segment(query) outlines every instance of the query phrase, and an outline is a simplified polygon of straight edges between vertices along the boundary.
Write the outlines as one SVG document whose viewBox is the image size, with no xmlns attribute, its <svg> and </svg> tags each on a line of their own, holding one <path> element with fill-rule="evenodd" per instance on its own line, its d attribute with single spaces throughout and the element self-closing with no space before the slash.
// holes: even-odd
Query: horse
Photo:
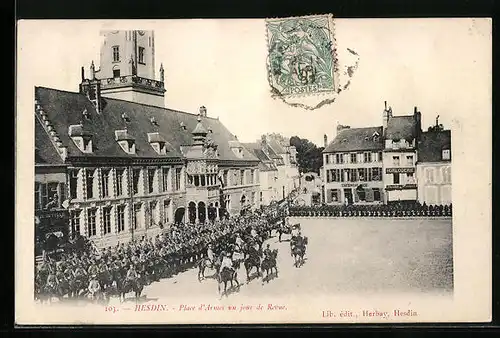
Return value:
<svg viewBox="0 0 500 338">
<path fill-rule="evenodd" d="M 247 280 L 247 284 L 249 283 L 250 279 L 250 272 L 253 267 L 257 268 L 257 272 L 258 276 L 261 276 L 260 268 L 261 260 L 261 251 L 254 248 L 253 246 L 249 245 L 245 254 L 246 257 L 244 261 L 244 265 L 246 270 Z"/>
<path fill-rule="evenodd" d="M 106 299 L 102 285 L 97 278 L 92 278 L 89 282 L 89 284 L 87 290 L 87 295 L 91 302 L 94 302 L 105 301 Z M 95 285 L 94 286 L 92 282 L 96 282 L 97 284 Z"/>
<path fill-rule="evenodd" d="M 112 283 L 113 282 L 113 278 L 112 273 L 108 270 L 110 269 L 106 269 L 102 271 L 101 271 L 98 276 L 98 281 L 101 286 L 103 289 L 104 290 L 109 287 Z"/>
<path fill-rule="evenodd" d="M 307 237 L 305 237 L 302 242 L 297 243 L 291 247 L 291 253 L 294 258 L 294 266 L 297 267 L 301 266 L 304 262 L 304 254 L 305 256 L 307 241 L 308 243 Z"/>
<path fill-rule="evenodd" d="M 283 234 L 291 234 L 292 232 L 292 230 L 290 226 L 286 225 L 286 226 L 276 228 L 279 235 L 279 242 L 283 241 L 281 239 Z"/>
<path fill-rule="evenodd" d="M 221 264 L 222 258 L 220 254 L 219 257 L 215 258 L 213 262 L 209 262 L 211 261 L 206 257 L 202 257 L 198 262 L 198 279 L 201 283 L 201 280 L 205 278 L 205 269 L 210 268 L 214 269 L 217 273 Z"/>
<path fill-rule="evenodd" d="M 219 294 L 224 295 L 227 297 L 227 283 L 230 282 L 231 284 L 231 288 L 233 288 L 233 282 L 234 280 L 239 288 L 240 284 L 237 277 L 237 272 L 239 268 L 240 264 L 239 260 L 232 263 L 232 269 L 225 267 L 222 270 L 218 275 L 217 280 L 218 278 L 218 288 Z M 221 293 L 221 286 L 222 282 L 224 285 L 224 290 L 222 294 Z"/>
<path fill-rule="evenodd" d="M 263 272 L 262 275 L 262 282 L 266 279 L 268 284 L 269 280 L 269 275 L 273 273 L 273 269 L 275 270 L 276 274 L 277 277 L 278 275 L 277 264 L 276 260 L 277 260 L 278 249 L 273 249 L 270 256 L 264 258 L 261 264 L 261 268 L 262 272 L 266 271 L 266 275 L 265 278 Z"/>
<path fill-rule="evenodd" d="M 124 303 L 126 295 L 130 292 L 134 292 L 136 302 L 140 297 L 144 286 L 143 284 L 142 275 L 139 275 L 135 280 L 125 279 L 123 282 L 119 283 L 119 289 L 120 301 Z"/>
<path fill-rule="evenodd" d="M 85 291 L 86 287 L 88 286 L 87 279 L 85 276 L 79 276 L 69 281 L 69 296 L 72 298 L 77 298 L 82 295 Z"/>
<path fill-rule="evenodd" d="M 43 281 L 40 277 L 41 276 L 37 276 L 35 279 L 35 300 L 39 300 L 42 304 L 45 302 L 50 302 L 50 300 L 51 296 L 46 292 L 45 287 Z"/>
</svg>

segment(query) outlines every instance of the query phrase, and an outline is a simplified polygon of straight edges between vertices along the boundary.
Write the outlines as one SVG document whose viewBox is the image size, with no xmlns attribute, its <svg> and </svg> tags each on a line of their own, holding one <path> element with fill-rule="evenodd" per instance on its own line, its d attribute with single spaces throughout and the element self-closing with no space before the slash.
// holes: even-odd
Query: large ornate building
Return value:
<svg viewBox="0 0 500 338">
<path fill-rule="evenodd" d="M 423 133 L 421 127 L 421 114 L 415 107 L 412 115 L 394 116 L 390 107 L 385 103 L 383 114 L 383 125 L 376 127 L 352 128 L 338 124 L 336 137 L 323 151 L 324 198 L 327 204 L 373 204 L 409 201 L 431 204 L 451 204 L 451 171 L 450 156 L 451 137 L 449 131 Z"/>
<path fill-rule="evenodd" d="M 240 213 L 250 208 L 259 206 L 259 159 L 239 142 L 218 119 L 209 117 L 205 107 L 201 107 L 197 115 L 164 108 L 164 72 L 161 66 L 159 79 L 155 79 L 154 62 L 154 32 L 132 31 L 106 31 L 101 50 L 101 64 L 97 71 L 92 61 L 89 78 L 85 77 L 83 68 L 79 93 L 41 87 L 35 87 L 36 147 L 54 152 L 49 164 L 61 164 L 67 184 L 59 196 L 65 196 L 70 216 L 70 233 L 79 233 L 90 238 L 100 248 L 146 236 L 154 236 L 164 227 L 174 222 L 198 223 Z"/>
</svg>

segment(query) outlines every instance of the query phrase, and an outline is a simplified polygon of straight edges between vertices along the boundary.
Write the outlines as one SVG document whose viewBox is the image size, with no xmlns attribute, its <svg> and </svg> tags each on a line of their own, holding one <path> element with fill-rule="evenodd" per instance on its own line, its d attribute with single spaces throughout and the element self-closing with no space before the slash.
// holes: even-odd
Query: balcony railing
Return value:
<svg viewBox="0 0 500 338">
<path fill-rule="evenodd" d="M 159 81 L 140 77 L 136 75 L 129 75 L 127 76 L 123 76 L 111 78 L 102 79 L 100 80 L 101 88 L 105 89 L 119 87 L 126 85 L 136 85 L 150 89 L 158 91 L 165 91 L 164 82 Z"/>
</svg>

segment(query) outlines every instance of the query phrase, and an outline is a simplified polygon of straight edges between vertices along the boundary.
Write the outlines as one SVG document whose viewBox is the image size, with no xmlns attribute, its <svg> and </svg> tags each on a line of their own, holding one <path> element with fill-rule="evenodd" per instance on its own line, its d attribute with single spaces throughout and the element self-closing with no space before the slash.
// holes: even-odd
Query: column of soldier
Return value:
<svg viewBox="0 0 500 338">
<path fill-rule="evenodd" d="M 265 236 L 270 233 L 272 227 L 263 214 L 252 213 L 245 216 L 234 217 L 226 220 L 194 225 L 177 224 L 170 227 L 154 238 L 143 238 L 139 240 L 133 240 L 128 243 L 121 243 L 103 250 L 99 253 L 84 252 L 80 254 L 65 254 L 58 260 L 47 257 L 35 270 L 35 297 L 48 294 L 60 297 L 67 296 L 71 297 L 80 296 L 86 292 L 89 282 L 98 281 L 102 290 L 116 285 L 117 280 L 127 278 L 132 275 L 141 276 L 143 284 L 147 285 L 162 278 L 170 277 L 186 269 L 194 266 L 200 259 L 206 255 L 206 248 L 210 242 L 215 252 L 231 250 L 237 234 L 246 237 L 252 229 Z"/>
</svg>

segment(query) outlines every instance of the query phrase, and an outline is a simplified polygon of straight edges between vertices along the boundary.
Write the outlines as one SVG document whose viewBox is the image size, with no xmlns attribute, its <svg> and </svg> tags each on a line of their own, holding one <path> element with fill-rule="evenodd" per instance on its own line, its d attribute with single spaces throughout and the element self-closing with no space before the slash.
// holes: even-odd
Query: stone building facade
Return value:
<svg viewBox="0 0 500 338">
<path fill-rule="evenodd" d="M 202 106 L 196 114 L 164 108 L 164 74 L 161 66 L 159 80 L 154 78 L 154 33 L 139 31 L 107 32 L 101 50 L 101 65 L 97 71 L 92 61 L 89 79 L 82 70 L 82 79 L 79 92 L 71 92 L 36 86 L 34 114 L 39 127 L 36 131 L 38 148 L 52 147 L 56 155 L 50 162 L 64 164 L 62 172 L 67 182 L 64 193 L 70 218 L 68 227 L 70 233 L 79 233 L 89 238 L 100 248 L 135 239 L 157 235 L 163 228 L 175 222 L 188 224 L 212 220 L 240 213 L 259 206 L 259 159 L 243 146 L 218 119 L 209 117 L 206 108 Z M 131 50 L 130 64 L 124 61 Z"/>
</svg>

